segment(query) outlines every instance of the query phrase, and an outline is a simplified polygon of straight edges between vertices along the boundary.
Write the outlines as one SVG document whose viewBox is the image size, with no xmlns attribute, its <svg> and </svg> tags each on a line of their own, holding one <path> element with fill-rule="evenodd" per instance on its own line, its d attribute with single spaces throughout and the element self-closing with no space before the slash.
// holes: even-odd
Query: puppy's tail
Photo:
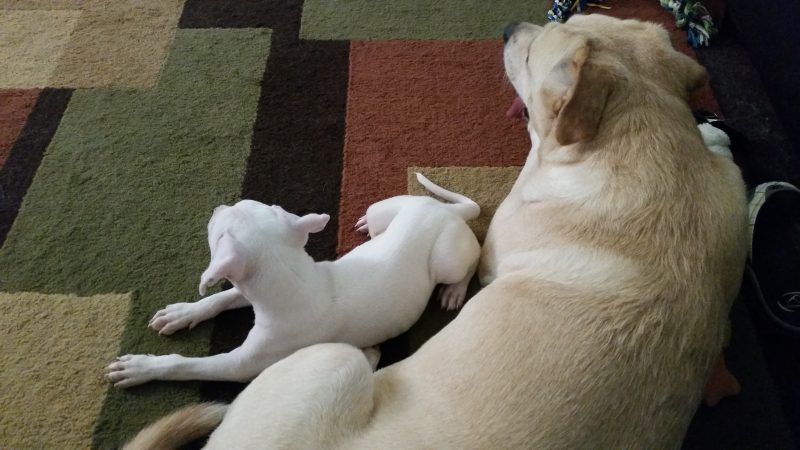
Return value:
<svg viewBox="0 0 800 450">
<path fill-rule="evenodd" d="M 471 199 L 465 196 L 448 190 L 436 184 L 417 171 L 416 176 L 419 183 L 423 185 L 430 192 L 450 202 L 453 209 L 462 217 L 466 220 L 474 219 L 480 215 L 480 208 L 478 204 Z"/>
<path fill-rule="evenodd" d="M 123 447 L 123 450 L 141 450 L 150 449 L 163 450 L 176 449 L 194 440 L 202 437 L 213 431 L 222 421 L 229 405 L 217 403 L 203 403 L 188 406 L 158 420 L 141 431 Z"/>
</svg>

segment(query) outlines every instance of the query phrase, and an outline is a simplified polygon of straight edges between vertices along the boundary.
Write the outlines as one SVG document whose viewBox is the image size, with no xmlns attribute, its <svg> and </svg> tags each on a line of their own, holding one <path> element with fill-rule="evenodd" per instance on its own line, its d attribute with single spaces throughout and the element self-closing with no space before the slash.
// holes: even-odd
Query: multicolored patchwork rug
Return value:
<svg viewBox="0 0 800 450">
<path fill-rule="evenodd" d="M 419 191 L 409 174 L 420 170 L 441 184 L 477 199 L 485 213 L 472 224 L 480 237 L 523 162 L 530 144 L 523 127 L 503 115 L 513 96 L 502 70 L 500 33 L 505 22 L 520 20 L 544 23 L 547 0 L 445 1 L 436 2 L 344 0 L 0 0 L 0 275 L 0 448 L 115 448 L 150 421 L 182 405 L 204 399 L 230 400 L 243 386 L 231 383 L 155 382 L 120 392 L 103 380 L 103 369 L 117 354 L 134 353 L 205 355 L 236 347 L 252 324 L 251 312 L 227 312 L 216 320 L 164 339 L 145 327 L 152 314 L 167 303 L 197 300 L 197 281 L 208 260 L 205 226 L 213 207 L 245 197 L 281 206 L 296 213 L 323 212 L 333 215 L 327 229 L 309 242 L 308 250 L 316 259 L 333 258 L 362 242 L 351 226 L 370 203 L 392 195 Z M 774 408 L 774 400 L 761 410 L 737 409 L 715 417 L 715 410 L 702 412 L 689 440 L 695 447 L 735 432 L 742 420 Z M 684 35 L 655 0 L 607 1 L 601 13 L 659 21 L 672 32 L 676 46 L 691 54 Z M 384 364 L 406 356 L 455 315 L 431 307 L 414 329 L 384 347 Z M 707 88 L 696 104 L 715 112 L 719 110 Z M 763 434 L 783 436 L 762 423 Z"/>
</svg>

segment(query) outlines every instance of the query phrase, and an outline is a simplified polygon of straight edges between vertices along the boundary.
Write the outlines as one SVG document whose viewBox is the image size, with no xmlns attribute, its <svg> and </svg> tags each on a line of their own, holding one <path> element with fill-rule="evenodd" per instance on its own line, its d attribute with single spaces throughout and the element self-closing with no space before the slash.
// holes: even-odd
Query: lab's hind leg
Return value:
<svg viewBox="0 0 800 450">
<path fill-rule="evenodd" d="M 367 423 L 373 408 L 374 389 L 372 368 L 361 350 L 345 344 L 318 344 L 300 350 L 270 367 L 253 380 L 231 405 L 222 424 L 210 437 L 207 449 L 246 448 L 331 448 L 342 437 L 342 433 L 362 427 Z"/>
</svg>

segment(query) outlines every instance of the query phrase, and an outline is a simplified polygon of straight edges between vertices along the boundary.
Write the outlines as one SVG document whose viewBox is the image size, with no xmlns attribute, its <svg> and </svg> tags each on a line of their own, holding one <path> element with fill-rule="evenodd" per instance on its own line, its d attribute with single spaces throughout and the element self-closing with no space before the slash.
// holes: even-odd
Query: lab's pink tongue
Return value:
<svg viewBox="0 0 800 450">
<path fill-rule="evenodd" d="M 518 95 L 513 101 L 506 113 L 506 116 L 510 118 L 523 118 L 524 116 L 523 112 L 525 108 L 525 106 L 521 98 Z"/>
</svg>

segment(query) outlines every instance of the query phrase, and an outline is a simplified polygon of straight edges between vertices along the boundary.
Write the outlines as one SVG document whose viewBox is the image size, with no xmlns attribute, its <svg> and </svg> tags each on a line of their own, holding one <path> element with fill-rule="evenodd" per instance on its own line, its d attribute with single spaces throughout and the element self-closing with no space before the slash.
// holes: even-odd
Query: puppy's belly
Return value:
<svg viewBox="0 0 800 450">
<path fill-rule="evenodd" d="M 374 260 L 348 259 L 345 266 L 338 266 L 335 273 L 337 297 L 335 301 L 342 319 L 334 340 L 360 346 L 371 346 L 404 332 L 419 319 L 426 306 L 434 287 L 427 261 L 423 256 L 406 255 L 398 259 Z"/>
</svg>

